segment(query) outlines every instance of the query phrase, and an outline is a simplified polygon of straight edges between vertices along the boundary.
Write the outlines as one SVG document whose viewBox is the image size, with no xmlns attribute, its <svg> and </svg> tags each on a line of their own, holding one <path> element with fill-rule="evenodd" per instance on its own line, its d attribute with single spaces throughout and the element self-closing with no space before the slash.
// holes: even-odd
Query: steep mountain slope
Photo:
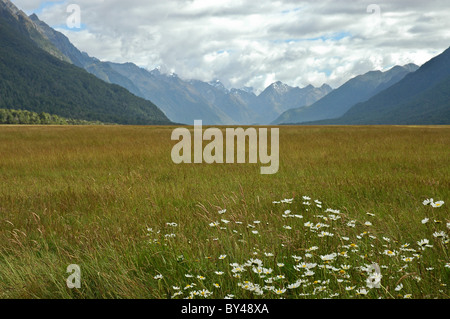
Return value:
<svg viewBox="0 0 450 319">
<path fill-rule="evenodd" d="M 169 124 L 170 122 L 158 108 L 150 102 L 133 95 L 123 88 L 116 85 L 108 84 L 89 74 L 84 70 L 58 59 L 40 48 L 36 43 L 46 39 L 37 32 L 36 37 L 40 36 L 42 40 L 34 41 L 21 31 L 24 27 L 24 21 L 32 26 L 32 21 L 22 16 L 17 20 L 13 11 L 5 6 L 0 6 L 0 108 L 11 109 L 19 109 L 37 112 L 44 112 L 68 118 L 124 124 Z"/>
<path fill-rule="evenodd" d="M 116 84 L 125 88 L 135 95 L 142 97 L 142 94 L 132 81 L 112 69 L 108 64 L 90 56 L 86 53 L 80 51 L 72 44 L 66 36 L 59 32 L 58 32 L 39 19 L 37 15 L 33 14 L 29 17 L 38 28 L 42 34 L 44 34 L 55 47 L 64 55 L 67 60 L 77 66 L 86 70 L 90 73 L 93 74 L 105 82 Z"/>
<path fill-rule="evenodd" d="M 69 59 L 53 45 L 51 41 L 45 37 L 39 27 L 34 24 L 23 11 L 19 10 L 15 5 L 8 0 L 0 0 L 0 18 L 7 22 L 18 32 L 24 36 L 30 39 L 39 47 L 50 54 L 64 61 L 69 62 Z"/>
<path fill-rule="evenodd" d="M 411 64 L 403 66 L 396 66 L 386 72 L 376 71 L 369 72 L 351 79 L 335 90 L 309 107 L 305 107 L 289 110 L 276 119 L 272 124 L 291 123 L 298 123 L 325 119 L 336 118 L 342 115 L 357 103 L 365 101 L 378 93 L 384 89 L 396 83 L 402 79 L 408 74 L 418 69 L 418 66 Z"/>
<path fill-rule="evenodd" d="M 366 102 L 355 105 L 346 113 L 340 118 L 336 120 L 328 121 L 329 123 L 344 124 L 446 124 L 450 124 L 450 47 L 442 53 L 421 66 L 416 72 L 409 74 L 399 82 L 376 95 Z"/>
</svg>

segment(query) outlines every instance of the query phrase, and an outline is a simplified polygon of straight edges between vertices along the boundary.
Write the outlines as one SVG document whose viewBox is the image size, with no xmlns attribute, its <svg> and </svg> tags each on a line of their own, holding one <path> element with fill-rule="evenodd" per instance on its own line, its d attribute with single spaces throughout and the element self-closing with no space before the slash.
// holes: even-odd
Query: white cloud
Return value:
<svg viewBox="0 0 450 319">
<path fill-rule="evenodd" d="M 194 78 L 207 81 L 219 78 L 225 85 L 234 87 L 253 86 L 259 91 L 277 79 L 293 86 L 320 85 L 326 82 L 335 88 L 352 77 L 374 69 L 385 69 L 397 64 L 415 63 L 420 65 L 450 46 L 450 20 L 446 18 L 450 5 L 447 0 L 423 1 L 415 0 L 377 1 L 380 11 L 366 12 L 372 1 L 326 1 L 262 0 L 258 1 L 242 0 L 168 0 L 164 1 L 148 0 L 92 0 L 46 1 L 13 0 L 15 4 L 28 12 L 38 10 L 37 15 L 51 26 L 63 26 L 68 16 L 66 10 L 68 3 L 77 3 L 81 9 L 81 19 L 86 28 L 78 32 L 60 28 L 78 48 L 100 59 L 118 62 L 132 62 L 149 69 L 159 66 L 164 70 L 177 73 L 181 78 Z"/>
</svg>

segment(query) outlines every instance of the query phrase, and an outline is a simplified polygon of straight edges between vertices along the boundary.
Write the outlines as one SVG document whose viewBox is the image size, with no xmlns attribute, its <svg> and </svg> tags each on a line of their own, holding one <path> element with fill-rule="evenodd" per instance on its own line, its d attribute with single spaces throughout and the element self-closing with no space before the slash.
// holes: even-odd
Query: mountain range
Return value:
<svg viewBox="0 0 450 319">
<path fill-rule="evenodd" d="M 36 118 L 38 113 L 47 113 L 67 119 L 63 121 L 74 123 L 78 120 L 97 122 L 125 124 L 168 124 L 177 123 L 192 124 L 194 120 L 200 119 L 207 125 L 298 124 L 305 125 L 346 124 L 450 124 L 450 48 L 420 67 L 413 64 L 393 67 L 386 71 L 371 71 L 353 78 L 334 90 L 327 83 L 320 86 L 292 87 L 279 81 L 273 83 L 257 95 L 251 87 L 227 89 L 219 80 L 209 82 L 182 79 L 175 74 L 162 74 L 159 69 L 147 70 L 132 63 L 117 63 L 102 61 L 77 49 L 66 36 L 50 27 L 34 14 L 28 16 L 8 0 L 0 0 L 0 109 L 13 109 L 34 112 L 32 118 Z M 30 117 L 30 113 L 15 113 Z"/>
<path fill-rule="evenodd" d="M 336 118 L 341 116 L 357 103 L 366 101 L 373 96 L 401 80 L 408 74 L 417 70 L 419 67 L 413 64 L 409 64 L 404 66 L 396 66 L 385 72 L 377 71 L 371 71 L 365 74 L 354 77 L 326 96 L 309 106 L 303 106 L 299 108 L 293 108 L 281 114 L 272 124 L 293 123 L 297 123 Z"/>
<path fill-rule="evenodd" d="M 423 65 L 416 71 L 405 76 L 402 80 L 382 91 L 366 101 L 355 105 L 339 118 L 321 121 L 311 122 L 304 124 L 325 125 L 323 124 L 344 125 L 450 125 L 450 47 L 446 50 Z"/>
<path fill-rule="evenodd" d="M 158 68 L 150 71 L 131 63 L 117 63 L 101 61 L 77 49 L 66 36 L 55 30 L 39 19 L 36 14 L 32 14 L 29 18 L 49 40 L 70 62 L 107 82 L 120 85 L 136 95 L 151 101 L 155 104 L 173 121 L 180 123 L 192 124 L 195 119 L 202 119 L 205 124 L 217 125 L 232 124 L 268 124 L 283 112 L 291 108 L 312 104 L 333 90 L 326 84 L 318 88 L 309 85 L 304 88 L 292 87 L 280 82 L 273 83 L 257 96 L 251 88 L 227 90 L 220 81 L 206 82 L 195 80 L 183 80 L 175 74 L 162 74 Z"/>
</svg>

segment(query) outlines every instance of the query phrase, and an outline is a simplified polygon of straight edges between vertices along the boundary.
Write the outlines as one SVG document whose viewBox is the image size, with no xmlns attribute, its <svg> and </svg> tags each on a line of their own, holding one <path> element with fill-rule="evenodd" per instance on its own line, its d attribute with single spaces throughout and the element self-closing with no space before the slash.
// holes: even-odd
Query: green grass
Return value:
<svg viewBox="0 0 450 319">
<path fill-rule="evenodd" d="M 450 261 L 447 242 L 432 235 L 439 230 L 449 235 L 450 127 L 280 127 L 280 169 L 276 175 L 260 175 L 260 164 L 173 164 L 170 155 L 175 142 L 170 140 L 173 127 L 96 126 L 2 126 L 0 130 L 0 298 L 171 298 L 178 290 L 184 293 L 176 298 L 189 297 L 191 292 L 206 289 L 213 293 L 209 298 L 223 298 L 231 293 L 236 298 L 402 298 L 411 294 L 411 298 L 449 298 Z M 381 288 L 367 289 L 367 295 L 357 295 L 357 289 L 365 287 L 368 274 L 360 267 L 374 264 L 381 266 Z M 244 264 L 252 258 L 261 260 L 264 268 L 272 268 L 271 274 L 262 278 L 248 266 L 238 279 L 231 263 Z M 77 263 L 82 270 L 81 289 L 68 289 L 66 267 Z M 317 263 L 312 276 L 305 276 L 306 270 L 293 268 L 301 262 Z M 268 287 L 284 288 L 300 279 L 300 286 L 278 295 Z M 435 208 L 421 204 L 428 197 L 447 202 L 441 207 Z M 304 225 L 308 221 L 330 226 L 314 231 Z M 262 296 L 243 288 L 247 284 L 260 285 Z M 427 238 L 433 247 L 421 250 L 416 242 Z M 337 258 L 327 264 L 319 257 L 336 252 Z M 327 208 L 339 210 L 339 219 L 331 220 Z M 285 210 L 304 218 L 283 217 Z M 322 230 L 332 233 L 332 237 L 317 237 Z M 310 205 L 305 205 L 302 196 L 311 196 Z M 292 204 L 272 202 L 293 198 Z M 400 250 L 406 242 L 413 251 Z M 385 250 L 396 251 L 393 257 L 384 254 Z M 403 257 L 415 257 L 411 262 L 402 261 Z M 314 203 L 315 198 L 322 202 L 321 208 Z M 430 220 L 425 225 L 421 222 L 426 216 Z M 159 273 L 164 277 L 159 280 L 153 278 Z M 192 283 L 196 286 L 185 290 L 185 286 Z M 222 216 L 217 212 L 223 209 L 228 210 Z M 401 282 L 403 290 L 394 291 Z M 346 224 L 356 220 L 354 228 Z M 303 257 L 297 262 L 292 255 Z M 348 258 L 339 255 L 346 250 Z M 318 250 L 306 251 L 316 245 Z M 219 226 L 209 226 L 218 220 Z"/>
</svg>

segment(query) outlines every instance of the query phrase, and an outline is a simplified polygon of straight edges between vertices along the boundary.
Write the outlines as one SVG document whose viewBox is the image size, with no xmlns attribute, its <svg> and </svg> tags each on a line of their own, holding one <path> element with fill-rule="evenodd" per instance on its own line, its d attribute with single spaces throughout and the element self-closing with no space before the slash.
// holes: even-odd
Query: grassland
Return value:
<svg viewBox="0 0 450 319">
<path fill-rule="evenodd" d="M 260 175 L 260 164 L 172 164 L 170 153 L 175 142 L 170 140 L 173 127 L 96 126 L 81 127 L 50 126 L 0 126 L 0 298 L 226 298 L 304 298 L 449 298 L 450 260 L 448 248 L 450 181 L 450 127 L 280 127 L 280 169 L 276 175 Z M 81 265 L 81 289 L 68 289 L 66 267 L 71 264 Z M 381 266 L 381 288 L 367 288 L 368 265 Z M 443 206 L 435 208 L 421 203 L 428 198 L 446 201 Z M 429 239 L 429 247 L 418 245 L 422 239 Z"/>
</svg>

